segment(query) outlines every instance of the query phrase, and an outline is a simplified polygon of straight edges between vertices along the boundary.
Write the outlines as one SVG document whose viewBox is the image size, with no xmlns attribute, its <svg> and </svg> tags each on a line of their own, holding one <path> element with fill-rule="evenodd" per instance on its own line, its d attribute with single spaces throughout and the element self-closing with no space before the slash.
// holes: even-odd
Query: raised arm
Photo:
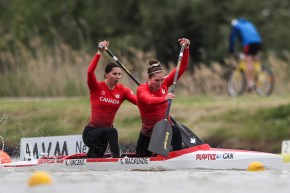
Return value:
<svg viewBox="0 0 290 193">
<path fill-rule="evenodd" d="M 102 53 L 104 48 L 107 48 L 109 44 L 109 42 L 105 40 L 105 41 L 100 42 L 99 45 L 98 51 L 93 59 L 90 64 L 88 68 L 87 75 L 87 83 L 90 90 L 93 90 L 97 88 L 98 86 L 98 82 L 94 72 L 97 66 Z"/>
<path fill-rule="evenodd" d="M 185 38 L 182 38 L 178 40 L 181 46 L 183 43 L 185 46 L 185 48 L 183 54 L 182 60 L 180 65 L 180 69 L 179 70 L 177 79 L 178 79 L 182 76 L 186 69 L 188 65 L 189 53 L 189 48 L 190 42 L 189 40 Z M 176 71 L 176 68 L 174 68 L 170 73 L 170 74 L 166 76 L 164 80 L 166 83 L 168 87 L 172 85 L 174 80 L 174 76 Z"/>
<path fill-rule="evenodd" d="M 88 68 L 87 75 L 87 80 L 88 88 L 89 86 L 90 90 L 92 90 L 96 89 L 98 84 L 97 81 L 96 77 L 94 72 L 97 66 L 99 60 L 101 56 L 99 53 L 97 53 L 91 62 Z"/>
</svg>

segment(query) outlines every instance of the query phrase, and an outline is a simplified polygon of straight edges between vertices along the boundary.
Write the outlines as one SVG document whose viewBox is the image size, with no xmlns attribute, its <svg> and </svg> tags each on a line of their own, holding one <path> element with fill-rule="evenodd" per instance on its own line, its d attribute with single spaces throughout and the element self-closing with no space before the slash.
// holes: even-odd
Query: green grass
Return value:
<svg viewBox="0 0 290 193">
<path fill-rule="evenodd" d="M 255 150 L 261 150 L 270 152 L 274 152 L 278 153 L 281 149 L 281 141 L 287 139 L 290 135 L 290 131 L 289 127 L 290 123 L 290 103 L 285 104 L 276 106 L 262 107 L 254 109 L 250 108 L 242 109 L 244 108 L 239 108 L 227 111 L 223 113 L 209 116 L 199 121 L 204 121 L 215 124 L 216 123 L 222 121 L 222 126 L 216 127 L 215 131 L 207 136 L 207 140 L 211 141 L 214 140 L 218 140 L 220 143 L 215 145 L 231 148 L 239 148 Z"/>
<path fill-rule="evenodd" d="M 175 98 L 172 104 L 171 114 L 174 119 L 189 127 L 199 136 L 213 147 L 233 148 L 255 150 L 279 153 L 281 146 L 281 141 L 289 139 L 290 133 L 290 96 L 273 96 L 266 98 L 262 98 L 253 94 L 238 98 L 206 96 L 182 96 Z M 15 147 L 19 144 L 21 138 L 26 137 L 53 136 L 62 135 L 81 134 L 90 117 L 90 106 L 88 97 L 72 98 L 0 98 L 0 135 L 5 139 L 5 145 Z M 114 125 L 119 131 L 120 143 L 136 142 L 140 131 L 141 123 L 137 107 L 127 102 L 125 102 L 118 111 Z"/>
</svg>

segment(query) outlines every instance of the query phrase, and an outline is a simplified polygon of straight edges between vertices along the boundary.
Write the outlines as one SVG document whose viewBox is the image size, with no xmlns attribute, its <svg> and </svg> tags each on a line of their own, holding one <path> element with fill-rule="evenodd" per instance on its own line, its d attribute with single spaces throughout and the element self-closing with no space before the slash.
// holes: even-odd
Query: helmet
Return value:
<svg viewBox="0 0 290 193">
<path fill-rule="evenodd" d="M 231 22 L 231 25 L 234 26 L 238 23 L 238 20 L 237 19 L 233 19 Z"/>
</svg>

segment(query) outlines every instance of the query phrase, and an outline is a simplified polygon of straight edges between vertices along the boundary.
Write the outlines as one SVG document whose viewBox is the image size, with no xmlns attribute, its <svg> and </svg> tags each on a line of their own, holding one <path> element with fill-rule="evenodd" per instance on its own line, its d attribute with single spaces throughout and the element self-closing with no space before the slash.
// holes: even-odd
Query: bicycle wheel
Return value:
<svg viewBox="0 0 290 193">
<path fill-rule="evenodd" d="M 233 97 L 240 96 L 245 92 L 247 83 L 246 76 L 245 72 L 242 70 L 237 68 L 232 71 L 231 72 L 228 79 L 227 84 L 227 90 L 229 95 Z"/>
<path fill-rule="evenodd" d="M 274 75 L 270 68 L 266 66 L 262 65 L 261 68 L 261 70 L 256 74 L 255 81 L 255 89 L 256 93 L 260 96 L 267 96 L 271 95 L 272 92 L 274 88 Z"/>
</svg>

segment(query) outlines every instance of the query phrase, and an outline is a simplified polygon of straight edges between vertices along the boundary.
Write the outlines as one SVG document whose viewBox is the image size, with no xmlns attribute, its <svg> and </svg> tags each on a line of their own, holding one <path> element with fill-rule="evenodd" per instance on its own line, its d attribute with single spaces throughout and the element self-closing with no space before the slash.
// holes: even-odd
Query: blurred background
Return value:
<svg viewBox="0 0 290 193">
<path fill-rule="evenodd" d="M 284 0 L 277 1 L 269 0 L 218 0 L 165 0 L 161 1 L 149 0 L 124 0 L 120 1 L 108 0 L 104 1 L 92 0 L 15 0 L 9 1 L 1 0 L 0 5 L 0 97 L 2 97 L 0 105 L 0 130 L 3 136 L 14 136 L 8 139 L 8 143 L 16 145 L 21 137 L 58 134 L 81 133 L 83 126 L 88 119 L 89 113 L 88 89 L 86 83 L 86 69 L 97 51 L 98 42 L 104 40 L 110 41 L 110 49 L 141 82 L 146 81 L 146 71 L 148 59 L 158 58 L 169 72 L 176 64 L 180 47 L 177 42 L 178 38 L 185 37 L 191 39 L 190 54 L 190 61 L 188 69 L 177 85 L 178 96 L 185 96 L 180 103 L 176 102 L 176 106 L 185 106 L 180 111 L 179 118 L 190 126 L 206 123 L 203 127 L 219 129 L 232 127 L 233 122 L 244 122 L 250 118 L 244 116 L 253 105 L 247 103 L 238 119 L 231 120 L 227 119 L 221 124 L 216 125 L 216 120 L 227 117 L 235 112 L 239 115 L 239 110 L 223 111 L 225 116 L 207 118 L 206 120 L 187 120 L 182 114 L 188 105 L 194 103 L 201 104 L 206 95 L 210 105 L 214 106 L 216 97 L 227 97 L 226 86 L 226 80 L 232 58 L 228 53 L 228 44 L 231 27 L 230 23 L 234 18 L 243 17 L 253 22 L 259 31 L 263 39 L 262 61 L 271 67 L 275 76 L 275 83 L 274 96 L 284 96 L 272 100 L 281 102 L 269 102 L 265 99 L 244 99 L 250 101 L 265 101 L 261 106 L 265 109 L 265 103 L 269 104 L 270 111 L 276 115 L 284 104 L 284 112 L 279 118 L 284 117 L 290 112 L 288 104 L 288 94 L 290 90 L 290 37 L 289 33 L 290 15 L 290 1 Z M 85 97 L 85 100 L 69 101 L 70 106 L 65 106 L 66 114 L 75 117 L 66 119 L 64 112 L 59 112 L 52 108 L 50 112 L 41 112 L 50 105 L 35 103 L 28 105 L 18 104 L 17 100 L 7 100 L 16 97 L 72 97 Z M 117 122 L 121 128 L 134 125 L 131 139 L 138 135 L 140 124 L 138 117 L 138 111 L 134 109 L 136 115 L 119 119 L 125 123 Z M 245 127 L 251 129 L 259 123 L 264 123 L 263 130 L 267 127 L 271 129 L 277 122 L 265 123 L 265 120 L 276 116 L 265 114 L 266 119 L 257 120 L 261 114 L 260 107 L 256 113 L 255 121 Z M 283 121 L 283 135 L 276 136 L 277 145 L 269 151 L 278 151 L 280 140 L 286 135 L 290 135 L 287 123 Z M 96 73 L 98 77 L 103 77 L 103 66 L 112 59 L 105 54 Z M 136 84 L 123 72 L 122 82 L 136 91 Z M 85 104 L 82 110 L 70 109 L 79 102 Z M 222 98 L 222 102 L 217 108 L 221 108 L 228 105 L 228 98 Z M 44 116 L 28 123 L 33 118 L 33 110 L 37 112 L 35 116 Z M 270 142 L 263 138 L 261 147 L 256 149 L 263 149 L 263 145 Z M 253 142 L 260 131 L 256 131 L 256 135 L 251 137 Z M 63 118 L 65 123 L 54 124 Z M 221 141 L 229 135 L 220 135 Z M 222 144 L 218 141 L 214 141 L 216 147 Z M 127 140 L 128 134 L 120 135 Z M 58 107 L 67 103 L 60 101 Z M 229 146 L 237 141 L 225 143 Z M 193 103 L 184 102 L 192 99 Z M 19 114 L 26 114 L 17 118 Z M 248 135 L 243 136 L 249 140 Z M 197 108 L 205 108 L 201 105 Z M 211 134 L 217 136 L 216 132 Z"/>
</svg>

